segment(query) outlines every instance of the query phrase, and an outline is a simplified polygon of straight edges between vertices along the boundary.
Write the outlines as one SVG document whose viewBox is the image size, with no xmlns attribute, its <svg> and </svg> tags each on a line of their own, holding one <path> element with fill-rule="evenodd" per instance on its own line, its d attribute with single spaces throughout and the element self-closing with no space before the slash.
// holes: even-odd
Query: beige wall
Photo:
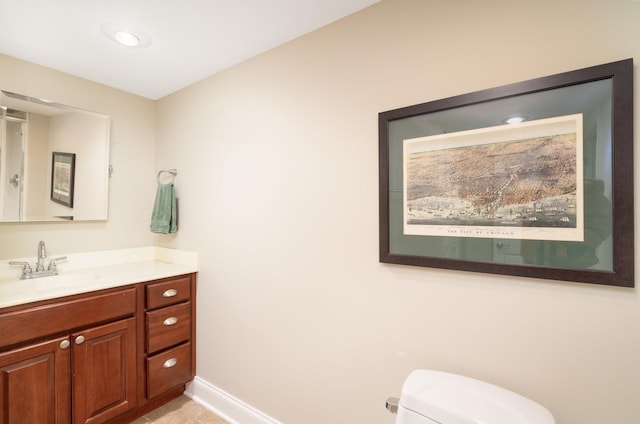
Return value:
<svg viewBox="0 0 640 424">
<path fill-rule="evenodd" d="M 50 159 L 52 152 L 71 152 L 76 154 L 75 165 L 74 202 L 73 211 L 65 206 L 49 200 L 46 205 L 46 216 L 50 218 L 72 214 L 74 219 L 87 220 L 103 218 L 108 208 L 107 197 L 102 194 L 108 192 L 108 170 L 100 165 L 105 163 L 105 158 L 109 158 L 108 149 L 105 145 L 104 140 L 109 135 L 110 123 L 105 118 L 86 114 L 69 113 L 54 116 L 50 118 L 49 141 L 46 157 L 48 159 L 46 187 L 51 187 L 51 172 L 52 164 Z"/>
<path fill-rule="evenodd" d="M 25 150 L 25 157 L 29 157 L 30 161 L 25 161 L 25 174 L 23 199 L 24 217 L 28 220 L 34 218 L 42 219 L 45 214 L 46 204 L 49 200 L 50 192 L 50 186 L 47 186 L 47 182 L 50 177 L 50 164 L 51 160 L 48 148 L 49 126 L 49 119 L 41 115 L 34 114 L 29 117 L 27 132 L 27 140 Z"/>
<path fill-rule="evenodd" d="M 414 368 L 431 368 L 465 374 L 510 388 L 547 406 L 561 424 L 611 423 L 628 424 L 640 422 L 640 301 L 636 290 L 379 264 L 378 259 L 378 177 L 377 114 L 381 111 L 630 57 L 640 58 L 640 1 L 607 1 L 387 0 L 362 12 L 267 53 L 159 101 L 157 166 L 178 168 L 177 188 L 181 201 L 181 229 L 176 238 L 158 243 L 199 252 L 201 260 L 198 326 L 198 376 L 286 424 L 391 423 L 394 418 L 383 408 L 386 396 L 397 395 L 407 374 Z"/>
<path fill-rule="evenodd" d="M 0 224 L 0 259 L 35 255 L 37 240 L 46 240 L 51 254 L 159 244 L 200 252 L 201 262 L 198 327 L 198 375 L 286 424 L 355 423 L 380 424 L 394 422 L 384 407 L 386 397 L 399 394 L 403 379 L 414 368 L 432 368 L 465 374 L 499 384 L 533 398 L 551 409 L 560 424 L 640 423 L 640 300 L 635 290 L 378 264 L 377 112 L 508 83 L 640 55 L 640 2 L 622 0 L 513 2 L 494 0 L 389 0 L 165 98 L 155 102 L 0 55 L 0 88 L 48 98 L 112 116 L 110 220 L 106 223 Z M 177 236 L 153 236 L 147 231 L 158 168 L 177 167 L 176 189 L 180 198 L 181 226 Z"/>
<path fill-rule="evenodd" d="M 28 223 L 0 223 L 0 259 L 35 256 L 38 240 L 45 240 L 50 255 L 130 247 L 153 245 L 154 239 L 148 228 L 155 192 L 155 114 L 156 102 L 62 73 L 25 62 L 0 54 L 0 89 L 50 100 L 109 115 L 112 119 L 110 157 L 114 170 L 110 179 L 109 222 L 63 222 L 46 224 Z"/>
</svg>

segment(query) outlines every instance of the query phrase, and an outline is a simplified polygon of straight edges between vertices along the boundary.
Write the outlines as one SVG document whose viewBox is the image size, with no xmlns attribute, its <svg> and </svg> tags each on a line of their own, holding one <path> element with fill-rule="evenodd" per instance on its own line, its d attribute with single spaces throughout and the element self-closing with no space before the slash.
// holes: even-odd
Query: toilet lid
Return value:
<svg viewBox="0 0 640 424">
<path fill-rule="evenodd" d="M 433 420 L 445 424 L 554 424 L 555 422 L 550 412 L 542 406 L 522 396 L 497 386 L 488 383 L 462 376 L 437 371 L 425 370 L 416 370 L 411 373 L 404 383 L 400 400 L 400 406 Z"/>
</svg>

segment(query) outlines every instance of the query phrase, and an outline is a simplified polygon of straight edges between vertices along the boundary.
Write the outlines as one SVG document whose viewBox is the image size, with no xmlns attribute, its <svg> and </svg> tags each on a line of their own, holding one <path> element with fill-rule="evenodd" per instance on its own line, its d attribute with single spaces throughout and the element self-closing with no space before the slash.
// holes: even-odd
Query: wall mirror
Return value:
<svg viewBox="0 0 640 424">
<path fill-rule="evenodd" d="M 108 211 L 109 153 L 110 117 L 69 106 L 1 90 L 0 101 L 0 222 L 77 221 L 106 220 Z"/>
</svg>

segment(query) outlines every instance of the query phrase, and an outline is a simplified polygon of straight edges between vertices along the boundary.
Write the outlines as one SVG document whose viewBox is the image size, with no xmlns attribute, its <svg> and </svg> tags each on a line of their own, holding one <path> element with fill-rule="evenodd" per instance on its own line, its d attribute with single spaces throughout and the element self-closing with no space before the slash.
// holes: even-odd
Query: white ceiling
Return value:
<svg viewBox="0 0 640 424">
<path fill-rule="evenodd" d="M 381 0 L 0 0 L 0 53 L 12 56 L 152 99 L 158 99 L 193 83 L 376 3 Z M 103 35 L 106 28 L 132 29 L 147 37 L 148 46 L 133 48 L 120 45 Z"/>
</svg>

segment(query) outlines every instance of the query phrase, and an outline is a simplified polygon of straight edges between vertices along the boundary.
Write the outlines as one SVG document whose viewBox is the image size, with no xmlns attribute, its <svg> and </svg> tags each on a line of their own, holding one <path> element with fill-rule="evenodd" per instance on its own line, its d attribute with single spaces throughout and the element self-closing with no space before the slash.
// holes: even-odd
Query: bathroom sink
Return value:
<svg viewBox="0 0 640 424">
<path fill-rule="evenodd" d="M 57 275 L 26 279 L 21 279 L 18 277 L 0 280 L 0 307 L 3 307 L 3 300 L 20 299 L 20 303 L 25 303 L 55 297 L 60 297 L 93 290 L 104 288 L 105 280 L 98 271 L 92 270 L 83 270 L 65 273 L 61 273 Z"/>
<path fill-rule="evenodd" d="M 78 278 L 73 275 L 62 275 L 58 275 L 41 277 L 24 280 L 22 281 L 26 289 L 38 292 L 57 290 L 68 287 L 77 282 Z"/>
<path fill-rule="evenodd" d="M 37 278 L 21 281 L 27 285 L 28 289 L 38 293 L 45 293 L 62 291 L 70 289 L 84 291 L 85 287 L 89 289 L 94 289 L 96 284 L 100 284 L 102 280 L 100 271 L 88 269 L 90 270 L 75 271 L 66 273 L 63 272 L 57 275 Z"/>
</svg>

